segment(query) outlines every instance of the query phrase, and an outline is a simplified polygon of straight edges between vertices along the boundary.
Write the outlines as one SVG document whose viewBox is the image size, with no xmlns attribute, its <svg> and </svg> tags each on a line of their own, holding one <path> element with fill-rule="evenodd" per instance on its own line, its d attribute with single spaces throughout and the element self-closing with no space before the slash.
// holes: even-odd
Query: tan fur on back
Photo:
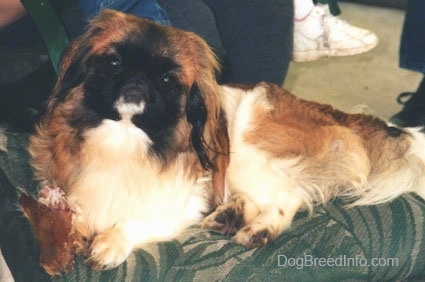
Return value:
<svg viewBox="0 0 425 282">
<path fill-rule="evenodd" d="M 240 171 L 246 170 L 241 164 L 252 164 L 256 167 L 260 161 L 256 158 L 261 155 L 268 171 L 273 170 L 283 178 L 291 182 L 292 188 L 303 200 L 305 206 L 311 209 L 315 203 L 324 203 L 338 196 L 346 197 L 351 200 L 358 200 L 357 204 L 371 204 L 380 202 L 380 200 L 398 196 L 400 192 L 383 188 L 400 176 L 394 172 L 394 177 L 385 182 L 381 174 L 388 171 L 388 166 L 393 166 L 397 171 L 406 161 L 404 157 L 409 147 L 409 138 L 407 134 L 398 138 L 389 137 L 385 130 L 386 124 L 370 116 L 345 114 L 326 105 L 300 100 L 286 91 L 275 86 L 263 84 L 246 91 L 238 89 L 224 88 L 225 95 L 232 106 L 228 108 L 230 138 L 231 142 L 231 159 L 228 174 L 231 189 L 246 191 L 243 178 Z M 379 198 L 369 197 L 373 184 L 378 177 L 381 189 Z M 240 163 L 235 160 L 240 154 L 241 158 Z M 234 170 L 238 172 L 237 176 L 233 177 Z M 391 183 L 390 188 L 398 184 Z M 265 179 L 257 173 L 258 178 Z"/>
</svg>

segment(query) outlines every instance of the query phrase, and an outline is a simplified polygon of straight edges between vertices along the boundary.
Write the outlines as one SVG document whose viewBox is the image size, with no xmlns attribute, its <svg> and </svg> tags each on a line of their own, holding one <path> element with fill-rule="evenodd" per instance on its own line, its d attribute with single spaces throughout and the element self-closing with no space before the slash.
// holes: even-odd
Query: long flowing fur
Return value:
<svg viewBox="0 0 425 282">
<path fill-rule="evenodd" d="M 57 186 L 64 190 L 68 201 L 76 213 L 75 228 L 90 240 L 89 261 L 98 268 L 110 268 L 122 263 L 133 249 L 151 241 L 169 239 L 191 224 L 199 222 L 204 214 L 216 208 L 202 223 L 203 227 L 234 235 L 233 240 L 248 247 L 262 246 L 289 228 L 296 213 L 303 208 L 312 210 L 316 204 L 324 204 L 338 197 L 344 198 L 349 206 L 377 204 L 391 200 L 407 192 L 415 192 L 425 198 L 425 136 L 417 129 L 400 129 L 371 116 L 359 114 L 346 114 L 327 105 L 301 100 L 276 85 L 265 83 L 248 86 L 235 85 L 219 86 L 214 78 L 219 66 L 209 45 L 195 34 L 157 25 L 149 21 L 107 10 L 92 22 L 86 34 L 72 43 L 64 56 L 60 73 L 45 115 L 37 127 L 37 133 L 31 137 L 29 149 L 36 177 L 42 182 Z"/>
<path fill-rule="evenodd" d="M 257 247 L 265 244 L 289 227 L 295 214 L 299 209 L 306 208 L 312 211 L 316 204 L 325 204 L 337 197 L 345 199 L 347 207 L 362 205 L 372 205 L 390 201 L 404 193 L 415 192 L 423 197 L 425 188 L 425 160 L 424 156 L 425 140 L 423 133 L 418 129 L 401 129 L 390 125 L 374 117 L 360 114 L 346 114 L 329 106 L 299 99 L 280 87 L 265 82 L 251 87 L 223 87 L 224 108 L 227 115 L 231 157 L 226 174 L 228 188 L 234 196 L 203 221 L 203 227 L 213 229 L 223 233 L 235 234 L 233 240 L 248 247 Z M 235 222 L 241 223 L 235 228 Z"/>
<path fill-rule="evenodd" d="M 424 152 L 425 138 L 420 129 L 399 129 L 371 116 L 359 114 L 351 115 L 336 110 L 329 106 L 299 99 L 282 89 L 270 84 L 260 84 L 247 91 L 225 87 L 224 92 L 228 99 L 226 103 L 230 104 L 227 108 L 228 116 L 234 116 L 228 125 L 233 148 L 241 144 L 247 145 L 267 156 L 269 163 L 277 170 L 292 177 L 307 207 L 311 208 L 317 203 L 324 203 L 338 196 L 347 198 L 353 206 L 376 204 L 391 200 L 404 192 L 415 191 L 419 192 L 423 186 L 424 162 Z"/>
</svg>

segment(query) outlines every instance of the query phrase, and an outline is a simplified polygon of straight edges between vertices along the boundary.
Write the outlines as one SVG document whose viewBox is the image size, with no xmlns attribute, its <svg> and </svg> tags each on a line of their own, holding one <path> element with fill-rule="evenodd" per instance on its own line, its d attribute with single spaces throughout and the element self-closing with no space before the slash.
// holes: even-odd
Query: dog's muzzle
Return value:
<svg viewBox="0 0 425 282">
<path fill-rule="evenodd" d="M 145 99 L 129 99 L 125 96 L 120 96 L 116 102 L 115 101 L 114 107 L 121 116 L 122 119 L 131 119 L 134 115 L 141 114 L 143 113 L 146 104 Z"/>
<path fill-rule="evenodd" d="M 122 119 L 131 119 L 135 115 L 142 114 L 145 108 L 146 102 L 146 89 L 142 86 L 130 83 L 132 84 L 127 85 L 120 90 L 120 95 L 114 104 L 114 107 L 121 116 Z"/>
</svg>

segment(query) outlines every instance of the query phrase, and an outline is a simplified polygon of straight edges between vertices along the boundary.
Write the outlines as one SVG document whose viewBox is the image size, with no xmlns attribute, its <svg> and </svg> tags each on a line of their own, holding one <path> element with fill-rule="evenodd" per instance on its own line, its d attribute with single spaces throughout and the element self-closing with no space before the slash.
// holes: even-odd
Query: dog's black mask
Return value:
<svg viewBox="0 0 425 282">
<path fill-rule="evenodd" d="M 173 131 L 178 121 L 184 114 L 186 105 L 184 97 L 189 90 L 179 81 L 178 74 L 181 67 L 169 57 L 152 55 L 158 43 L 162 44 L 166 38 L 161 36 L 161 29 L 143 33 L 143 35 L 134 35 L 124 41 L 111 46 L 111 51 L 90 57 L 83 65 L 70 66 L 69 71 L 75 73 L 65 75 L 69 78 L 79 79 L 84 89 L 84 99 L 81 105 L 82 109 L 77 110 L 72 120 L 72 126 L 77 128 L 84 129 L 95 127 L 105 119 L 118 120 L 129 117 L 133 124 L 144 131 L 153 142 L 152 148 L 156 153 L 163 154 L 173 140 Z M 78 81 L 67 83 L 77 85 Z M 123 110 L 128 112 L 123 114 Z"/>
</svg>

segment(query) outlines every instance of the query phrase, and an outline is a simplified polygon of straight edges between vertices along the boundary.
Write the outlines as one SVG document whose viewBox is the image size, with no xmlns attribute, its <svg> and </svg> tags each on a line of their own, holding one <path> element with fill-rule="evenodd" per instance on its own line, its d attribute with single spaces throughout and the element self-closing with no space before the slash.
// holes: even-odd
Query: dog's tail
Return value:
<svg viewBox="0 0 425 282">
<path fill-rule="evenodd" d="M 391 158 L 379 157 L 377 166 L 370 173 L 367 186 L 362 196 L 349 206 L 369 205 L 378 204 L 390 201 L 404 193 L 414 192 L 425 199 L 425 134 L 421 132 L 422 128 L 404 128 L 403 130 L 407 136 L 403 141 L 394 143 L 398 147 L 387 147 L 383 149 L 382 155 L 391 155 L 405 145 L 406 145 L 401 154 L 395 158 Z"/>
</svg>

